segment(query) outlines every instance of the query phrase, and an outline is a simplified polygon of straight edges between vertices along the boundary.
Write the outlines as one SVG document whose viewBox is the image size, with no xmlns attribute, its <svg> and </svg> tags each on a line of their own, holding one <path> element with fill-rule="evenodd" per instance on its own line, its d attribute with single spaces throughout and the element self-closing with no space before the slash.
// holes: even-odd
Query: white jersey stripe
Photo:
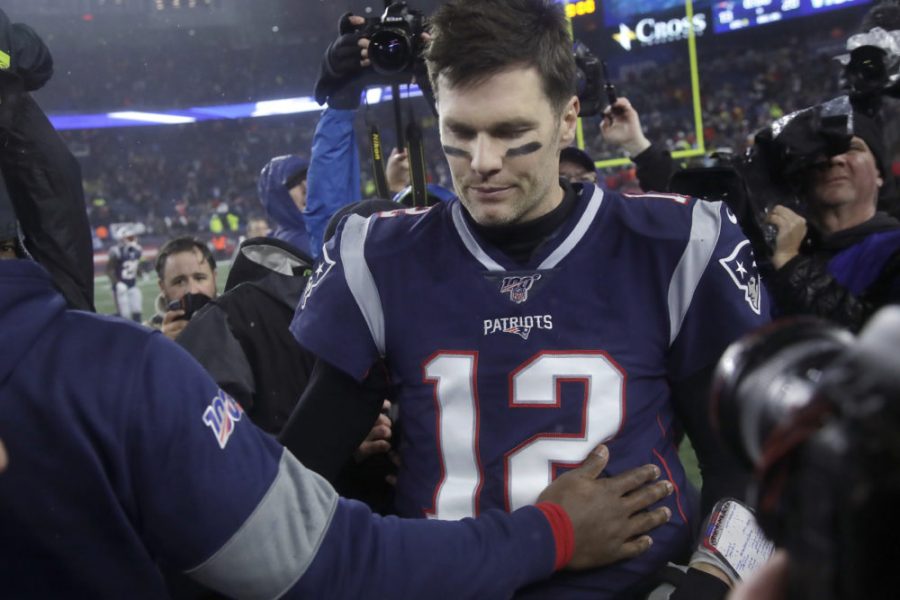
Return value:
<svg viewBox="0 0 900 600">
<path fill-rule="evenodd" d="M 374 343 L 380 355 L 384 357 L 386 350 L 384 312 L 376 284 L 364 256 L 365 243 L 371 221 L 378 216 L 367 218 L 355 214 L 348 217 L 344 226 L 341 239 L 340 254 L 348 287 L 367 324 Z"/>
<path fill-rule="evenodd" d="M 670 325 L 670 345 L 675 342 L 692 301 L 694 293 L 707 267 L 717 245 L 721 227 L 721 201 L 713 202 L 697 200 L 693 208 L 690 238 L 670 281 L 668 292 L 668 306 Z"/>
<path fill-rule="evenodd" d="M 316 554 L 324 538 L 337 506 L 337 494 L 324 478 L 302 466 L 286 449 L 282 454 L 275 479 L 266 494 L 253 512 L 236 533 L 211 557 L 202 564 L 185 573 L 192 578 L 215 590 L 236 598 L 261 599 L 277 598 L 291 589 L 306 571 Z"/>
<path fill-rule="evenodd" d="M 499 264 L 490 257 L 478 244 L 468 227 L 462 214 L 462 205 L 459 201 L 452 205 L 452 218 L 457 231 L 464 245 L 471 254 L 489 271 L 505 271 L 504 267 Z"/>
<path fill-rule="evenodd" d="M 603 191 L 598 187 L 596 187 L 587 207 L 576 225 L 566 238 L 556 248 L 538 267 L 539 270 L 555 268 L 573 249 L 584 236 L 597 214 L 603 199 Z M 495 261 L 482 249 L 469 229 L 462 212 L 464 210 L 461 203 L 457 202 L 452 207 L 452 218 L 457 231 L 464 245 L 471 254 L 489 271 L 507 271 L 504 267 Z"/>
<path fill-rule="evenodd" d="M 576 225 L 567 237 L 541 264 L 538 269 L 549 269 L 553 268 L 566 257 L 584 236 L 596 216 L 602 202 L 603 196 L 603 192 L 600 188 L 595 186 L 594 191 L 587 207 Z"/>
</svg>

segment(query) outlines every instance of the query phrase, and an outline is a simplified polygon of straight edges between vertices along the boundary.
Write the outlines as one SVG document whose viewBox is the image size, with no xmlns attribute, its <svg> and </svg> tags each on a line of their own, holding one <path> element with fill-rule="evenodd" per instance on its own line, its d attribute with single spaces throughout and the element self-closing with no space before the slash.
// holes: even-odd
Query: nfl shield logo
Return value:
<svg viewBox="0 0 900 600">
<path fill-rule="evenodd" d="M 509 294 L 510 300 L 518 304 L 524 303 L 528 298 L 528 292 L 541 277 L 541 274 L 536 273 L 530 275 L 505 277 L 502 282 L 500 292 L 504 294 Z"/>
</svg>

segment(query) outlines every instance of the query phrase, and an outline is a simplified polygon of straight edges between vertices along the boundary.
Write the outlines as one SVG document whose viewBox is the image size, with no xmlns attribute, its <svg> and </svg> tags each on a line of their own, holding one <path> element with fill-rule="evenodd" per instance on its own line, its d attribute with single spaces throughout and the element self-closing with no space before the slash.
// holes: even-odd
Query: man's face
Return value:
<svg viewBox="0 0 900 600">
<path fill-rule="evenodd" d="M 812 192 L 814 207 L 829 209 L 841 206 L 857 208 L 861 211 L 874 211 L 877 201 L 878 191 L 883 182 L 877 168 L 874 156 L 861 138 L 853 137 L 848 151 L 830 158 L 826 167 L 816 170 L 813 175 Z"/>
<path fill-rule="evenodd" d="M 307 203 L 307 185 L 306 180 L 304 180 L 288 190 L 289 194 L 295 205 L 301 212 L 305 210 Z"/>
<path fill-rule="evenodd" d="M 172 254 L 167 257 L 164 266 L 163 278 L 159 282 L 160 288 L 168 303 L 179 300 L 187 293 L 201 293 L 211 298 L 216 298 L 216 288 L 215 273 L 210 267 L 209 263 L 205 261 L 201 252 L 195 249 L 195 250 Z"/>
<path fill-rule="evenodd" d="M 559 175 L 566 178 L 573 183 L 597 183 L 597 174 L 595 170 L 587 171 L 579 164 L 567 161 L 561 161 L 559 164 Z"/>
<path fill-rule="evenodd" d="M 530 221 L 551 211 L 563 197 L 558 178 L 559 151 L 574 139 L 579 104 L 574 96 L 558 116 L 545 94 L 536 68 L 511 68 L 492 76 L 480 83 L 466 87 L 453 87 L 442 74 L 438 79 L 439 98 L 438 105 L 441 139 L 457 194 L 474 220 L 481 225 L 501 225 Z"/>
<path fill-rule="evenodd" d="M 250 219 L 247 228 L 247 237 L 251 238 L 256 237 L 260 237 L 268 235 L 270 229 L 265 219 Z"/>
</svg>

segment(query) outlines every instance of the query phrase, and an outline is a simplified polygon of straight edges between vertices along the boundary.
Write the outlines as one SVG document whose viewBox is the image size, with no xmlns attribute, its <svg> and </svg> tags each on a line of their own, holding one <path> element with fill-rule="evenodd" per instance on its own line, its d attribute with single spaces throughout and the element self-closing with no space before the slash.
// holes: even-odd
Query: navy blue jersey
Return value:
<svg viewBox="0 0 900 600">
<path fill-rule="evenodd" d="M 674 514 L 670 523 L 653 531 L 654 546 L 641 557 L 590 573 L 559 575 L 537 591 L 548 597 L 616 595 L 662 565 L 687 544 L 693 507 L 685 490 L 686 478 L 674 444 L 669 384 L 712 364 L 730 341 L 767 320 L 768 309 L 749 245 L 725 205 L 672 195 L 624 196 L 586 186 L 566 224 L 521 266 L 477 236 L 457 200 L 428 209 L 380 213 L 368 219 L 351 215 L 328 245 L 291 326 L 298 341 L 325 360 L 361 380 L 374 361 L 384 356 L 398 391 L 402 428 L 396 508 L 402 516 L 457 519 L 493 508 L 512 510 L 535 501 L 540 491 L 560 472 L 580 463 L 594 446 L 605 441 L 610 449 L 609 475 L 650 463 L 657 464 L 678 491 L 665 501 Z"/>
<path fill-rule="evenodd" d="M 116 279 L 124 283 L 129 287 L 133 287 L 136 282 L 142 254 L 142 250 L 141 246 L 136 244 L 120 244 L 110 249 L 109 255 L 109 259 L 114 265 Z"/>
</svg>

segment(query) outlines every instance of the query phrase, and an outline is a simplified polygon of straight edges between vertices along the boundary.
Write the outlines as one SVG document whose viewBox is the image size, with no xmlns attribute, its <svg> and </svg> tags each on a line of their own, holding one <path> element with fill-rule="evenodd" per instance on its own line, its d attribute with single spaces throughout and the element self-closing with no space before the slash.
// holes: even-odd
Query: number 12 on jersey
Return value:
<svg viewBox="0 0 900 600">
<path fill-rule="evenodd" d="M 625 374 L 607 354 L 601 351 L 548 351 L 537 354 L 514 370 L 509 378 L 511 388 L 508 402 L 511 410 L 561 410 L 560 384 L 564 382 L 582 382 L 584 389 L 581 430 L 573 433 L 544 432 L 535 434 L 507 452 L 504 457 L 504 483 L 507 508 L 511 511 L 532 503 L 551 481 L 556 467 L 579 465 L 594 447 L 616 435 L 625 419 L 624 396 Z M 479 398 L 477 386 L 478 356 L 477 352 L 442 352 L 433 357 L 424 365 L 425 380 L 435 385 L 435 401 L 437 413 L 437 438 L 443 469 L 443 477 L 437 484 L 433 509 L 427 514 L 431 518 L 454 520 L 477 515 L 483 482 L 483 472 L 479 450 Z M 501 401 L 491 397 L 490 402 Z"/>
</svg>

